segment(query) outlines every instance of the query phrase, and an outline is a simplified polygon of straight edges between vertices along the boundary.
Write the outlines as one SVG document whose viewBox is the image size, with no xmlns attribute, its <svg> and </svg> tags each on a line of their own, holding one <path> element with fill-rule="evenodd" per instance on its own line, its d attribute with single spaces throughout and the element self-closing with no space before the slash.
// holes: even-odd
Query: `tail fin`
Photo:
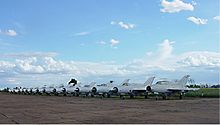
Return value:
<svg viewBox="0 0 220 125">
<path fill-rule="evenodd" d="M 91 87 L 95 85 L 97 83 L 95 82 L 91 82 L 89 86 Z"/>
<path fill-rule="evenodd" d="M 125 79 L 121 84 L 121 86 L 127 86 L 130 80 L 131 79 Z"/>
<path fill-rule="evenodd" d="M 178 84 L 180 84 L 184 86 L 185 86 L 188 81 L 190 77 L 190 75 L 185 75 L 183 78 L 178 81 Z"/>
<path fill-rule="evenodd" d="M 146 85 L 151 86 L 155 78 L 156 77 L 152 77 L 148 78 L 148 80 L 143 84 Z"/>
</svg>

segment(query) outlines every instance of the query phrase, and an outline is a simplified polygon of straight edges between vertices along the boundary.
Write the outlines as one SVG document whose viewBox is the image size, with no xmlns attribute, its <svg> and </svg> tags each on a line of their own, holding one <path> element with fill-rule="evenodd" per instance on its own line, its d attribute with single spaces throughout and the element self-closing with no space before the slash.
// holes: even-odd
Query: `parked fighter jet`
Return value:
<svg viewBox="0 0 220 125">
<path fill-rule="evenodd" d="M 111 90 L 114 88 L 113 81 L 111 81 L 105 84 L 102 84 L 94 86 L 91 91 L 92 91 L 93 94 L 96 95 L 94 94 L 101 95 L 102 95 L 104 98 L 106 94 L 108 98 L 113 94 Z M 121 83 L 123 85 L 128 83 L 130 79 L 127 79 L 125 80 Z"/>
<path fill-rule="evenodd" d="M 113 86 L 113 81 L 111 81 L 105 84 L 102 84 L 94 86 L 91 91 L 93 93 L 91 94 L 98 95 L 102 95 L 104 97 L 106 93 L 108 98 L 109 96 L 110 98 L 110 91 Z"/>
<path fill-rule="evenodd" d="M 56 87 L 52 90 L 53 93 L 58 96 L 60 94 L 64 94 L 62 95 L 66 96 L 66 89 L 64 85 L 62 83 L 60 86 Z"/>
<path fill-rule="evenodd" d="M 40 93 L 40 92 L 38 87 L 36 87 L 32 89 L 32 93 L 30 94 L 35 94 L 33 95 L 38 94 Z"/>
<path fill-rule="evenodd" d="M 81 94 L 83 94 L 87 96 L 90 94 L 91 94 L 92 98 L 94 96 L 91 92 L 92 88 L 95 86 L 96 82 L 93 82 L 88 85 L 81 86 L 80 83 L 75 89 L 75 95 L 78 96 Z"/>
<path fill-rule="evenodd" d="M 55 94 L 54 91 L 55 88 L 52 86 L 47 87 L 45 88 L 45 92 L 47 95 L 54 94 Z"/>
<path fill-rule="evenodd" d="M 113 93 L 120 95 L 121 99 L 124 95 L 130 95 L 130 98 L 132 98 L 137 95 L 145 94 L 145 98 L 147 98 L 147 86 L 150 86 L 152 83 L 155 77 L 151 77 L 143 84 L 131 84 L 129 85 L 124 83 L 121 85 L 113 87 L 111 91 Z"/>
<path fill-rule="evenodd" d="M 181 79 L 180 80 L 175 82 L 173 81 L 161 81 L 155 82 L 157 83 L 149 86 L 147 86 L 147 90 L 150 92 L 162 94 L 163 95 L 163 99 L 166 99 L 166 97 L 175 93 L 179 93 L 180 95 L 180 99 L 182 99 L 182 95 L 187 91 L 191 90 L 191 89 L 186 87 L 186 84 L 189 79 L 190 79 L 190 75 L 187 75 L 185 76 Z"/>
</svg>

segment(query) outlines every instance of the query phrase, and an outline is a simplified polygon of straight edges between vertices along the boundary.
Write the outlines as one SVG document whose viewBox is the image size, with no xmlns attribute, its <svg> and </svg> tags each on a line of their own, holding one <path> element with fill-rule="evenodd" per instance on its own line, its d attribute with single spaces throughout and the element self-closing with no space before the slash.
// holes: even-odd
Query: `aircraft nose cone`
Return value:
<svg viewBox="0 0 220 125">
<path fill-rule="evenodd" d="M 56 91 L 55 87 L 53 90 L 54 94 Z"/>
<path fill-rule="evenodd" d="M 146 90 L 150 92 L 152 90 L 150 86 L 147 86 Z"/>
<path fill-rule="evenodd" d="M 66 89 L 64 87 L 62 91 L 65 92 L 66 92 Z"/>
<path fill-rule="evenodd" d="M 118 88 L 116 87 L 115 86 L 112 90 L 113 93 L 117 93 L 118 92 Z"/>
<path fill-rule="evenodd" d="M 79 92 L 79 88 L 77 87 L 75 90 L 75 92 Z"/>
<path fill-rule="evenodd" d="M 96 87 L 93 87 L 92 90 L 93 93 L 97 92 L 97 91 Z"/>
</svg>

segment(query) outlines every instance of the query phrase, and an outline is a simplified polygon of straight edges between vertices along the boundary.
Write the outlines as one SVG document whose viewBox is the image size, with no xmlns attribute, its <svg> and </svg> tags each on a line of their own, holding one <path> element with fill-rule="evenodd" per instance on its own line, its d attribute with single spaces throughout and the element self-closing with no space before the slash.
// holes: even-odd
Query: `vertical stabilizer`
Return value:
<svg viewBox="0 0 220 125">
<path fill-rule="evenodd" d="M 95 82 L 91 82 L 89 86 L 91 87 L 95 85 L 97 83 Z"/>
<path fill-rule="evenodd" d="M 129 79 L 125 79 L 121 84 L 121 86 L 128 86 L 129 81 L 131 80 Z"/>
<path fill-rule="evenodd" d="M 156 77 L 152 77 L 148 78 L 146 82 L 143 84 L 146 85 L 151 86 L 155 78 Z"/>
<path fill-rule="evenodd" d="M 181 84 L 183 88 L 185 86 L 188 81 L 190 77 L 190 75 L 185 75 L 183 78 L 178 81 L 178 84 Z"/>
</svg>

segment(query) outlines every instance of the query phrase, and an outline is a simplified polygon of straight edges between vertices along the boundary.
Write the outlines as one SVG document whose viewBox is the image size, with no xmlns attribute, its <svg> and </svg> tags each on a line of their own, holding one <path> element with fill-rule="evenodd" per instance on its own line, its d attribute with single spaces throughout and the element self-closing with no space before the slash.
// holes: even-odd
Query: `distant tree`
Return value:
<svg viewBox="0 0 220 125">
<path fill-rule="evenodd" d="M 216 84 L 218 85 L 212 85 L 211 88 L 220 88 L 220 84 Z"/>
<path fill-rule="evenodd" d="M 187 85 L 187 87 L 192 88 L 200 88 L 201 86 L 200 85 L 192 84 L 191 85 Z"/>
</svg>

